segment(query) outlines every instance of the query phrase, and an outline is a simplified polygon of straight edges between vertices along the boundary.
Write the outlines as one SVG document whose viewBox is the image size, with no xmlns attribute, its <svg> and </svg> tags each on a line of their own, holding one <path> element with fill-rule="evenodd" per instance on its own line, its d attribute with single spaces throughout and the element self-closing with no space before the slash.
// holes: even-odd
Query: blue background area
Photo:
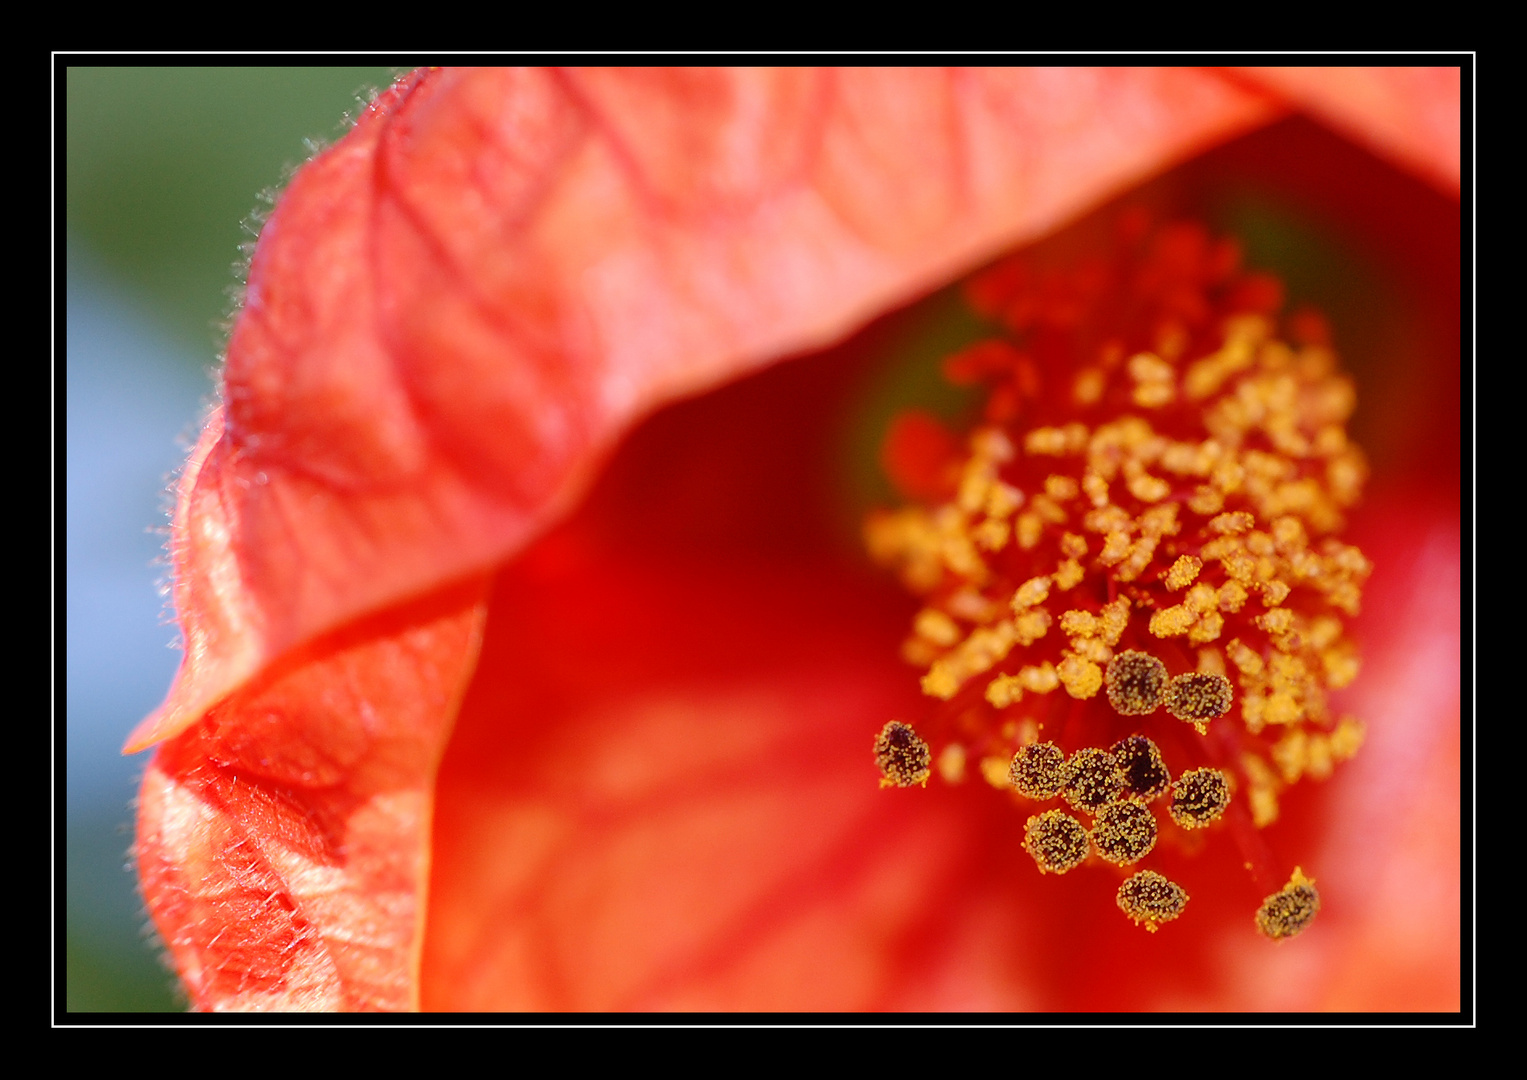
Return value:
<svg viewBox="0 0 1527 1080">
<path fill-rule="evenodd" d="M 63 100 L 54 102 L 65 144 L 65 238 L 55 254 L 66 266 L 61 390 L 65 408 L 65 696 L 61 708 L 66 790 L 64 870 L 66 939 L 65 1000 L 69 1011 L 136 1011 L 184 1008 L 145 916 L 130 863 L 133 800 L 147 754 L 125 759 L 119 749 L 130 730 L 162 700 L 180 659 L 167 599 L 163 545 L 173 479 L 215 394 L 214 371 L 242 244 L 252 236 L 240 223 L 259 206 L 258 194 L 281 180 L 317 143 L 337 137 L 367 88 L 387 85 L 392 72 L 381 69 L 68 69 Z"/>
</svg>

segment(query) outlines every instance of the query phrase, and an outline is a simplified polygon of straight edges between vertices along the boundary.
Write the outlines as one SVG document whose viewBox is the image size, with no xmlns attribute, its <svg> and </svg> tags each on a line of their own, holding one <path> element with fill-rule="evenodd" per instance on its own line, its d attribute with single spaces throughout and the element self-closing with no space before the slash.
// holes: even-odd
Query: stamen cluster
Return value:
<svg viewBox="0 0 1527 1080">
<path fill-rule="evenodd" d="M 985 403 L 960 456 L 915 462 L 920 491 L 942 476 L 941 497 L 874 516 L 866 526 L 869 550 L 923 600 L 902 654 L 923 670 L 922 690 L 936 705 L 918 729 L 943 760 L 976 760 L 980 775 L 1022 800 L 1066 802 L 1027 819 L 1024 845 L 1043 872 L 1066 873 L 1095 853 L 1100 861 L 1130 866 L 1151 854 L 1161 834 L 1148 804 L 1171 790 L 1169 821 L 1183 831 L 1211 828 L 1229 813 L 1242 813 L 1259 829 L 1278 819 L 1280 793 L 1303 777 L 1322 778 L 1359 748 L 1363 725 L 1333 713 L 1328 695 L 1352 683 L 1359 665 L 1343 621 L 1356 613 L 1370 565 L 1359 550 L 1335 538 L 1366 474 L 1363 459 L 1344 431 L 1355 401 L 1351 381 L 1339 373 L 1323 322 L 1313 315 L 1280 318 L 1281 286 L 1240 269 L 1237 247 L 1191 225 L 1148 231 L 1131 219 L 1112 263 L 1046 274 L 1018 261 L 1001 264 L 972 283 L 971 302 L 998 327 L 996 334 L 946 361 L 945 374 L 956 384 L 985 387 Z M 1141 873 L 1118 898 L 1124 912 L 1150 929 L 1180 914 L 1187 894 Z"/>
</svg>

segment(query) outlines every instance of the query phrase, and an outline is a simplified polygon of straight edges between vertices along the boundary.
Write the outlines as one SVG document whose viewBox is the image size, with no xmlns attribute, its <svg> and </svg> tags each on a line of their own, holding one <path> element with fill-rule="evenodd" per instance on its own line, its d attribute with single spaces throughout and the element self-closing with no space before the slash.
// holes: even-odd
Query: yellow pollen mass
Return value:
<svg viewBox="0 0 1527 1080">
<path fill-rule="evenodd" d="M 988 398 L 971 406 L 970 434 L 921 472 L 946 478 L 939 498 L 872 515 L 864 530 L 869 550 L 918 600 L 903 651 L 927 695 L 917 734 L 941 746 L 936 772 L 949 784 L 971 769 L 1015 803 L 1040 802 L 1023 824 L 1023 845 L 1042 873 L 1108 874 L 1124 915 L 1149 930 L 1186 915 L 1186 892 L 1159 874 L 1143 870 L 1118 887 L 1118 870 L 1164 847 L 1179 859 L 1208 844 L 1243 844 L 1243 860 L 1265 881 L 1282 873 L 1264 865 L 1277 845 L 1246 840 L 1278 820 L 1281 801 L 1331 775 L 1362 746 L 1364 723 L 1342 714 L 1340 693 L 1361 675 L 1359 647 L 1347 628 L 1373 565 L 1338 536 L 1368 474 L 1362 454 L 1345 432 L 1357 400 L 1320 326 L 1281 315 L 1277 289 L 1241 270 L 1235 246 L 1192 226 L 1170 226 L 1123 241 L 1107 271 L 1021 273 L 1002 262 L 976 279 L 969 296 L 1002 354 L 1023 359 L 966 377 L 962 385 L 986 384 Z M 1268 936 L 1289 937 L 1317 901 L 1292 882 L 1256 921 Z M 914 760 L 890 766 L 899 777 L 935 770 Z"/>
</svg>

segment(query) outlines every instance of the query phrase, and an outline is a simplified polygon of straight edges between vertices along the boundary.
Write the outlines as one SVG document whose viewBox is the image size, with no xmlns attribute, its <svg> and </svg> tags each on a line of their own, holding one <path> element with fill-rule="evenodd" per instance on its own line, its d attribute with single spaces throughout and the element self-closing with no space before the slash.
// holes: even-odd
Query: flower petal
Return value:
<svg viewBox="0 0 1527 1080">
<path fill-rule="evenodd" d="M 475 660 L 482 622 L 484 585 L 480 580 L 364 621 L 308 646 L 211 711 L 204 721 L 163 744 L 147 769 L 141 795 L 137 847 L 142 886 L 195 1008 L 250 1009 L 400 1010 L 418 1007 L 418 963 L 429 867 L 436 766 Z"/>
<path fill-rule="evenodd" d="M 653 406 L 840 335 L 866 318 L 1063 219 L 1153 170 L 1277 115 L 1274 102 L 1192 70 L 794 71 L 432 72 L 406 78 L 380 99 L 344 140 L 300 171 L 264 228 L 250 271 L 246 302 L 227 351 L 225 432 L 187 483 L 175 527 L 176 597 L 188 658 L 165 705 L 128 742 L 133 751 L 176 733 L 286 650 L 347 620 L 504 559 L 571 505 L 619 434 Z"/>
<path fill-rule="evenodd" d="M 1251 77 L 1374 152 L 1422 175 L 1442 190 L 1458 195 L 1461 179 L 1462 69 L 1456 67 L 1362 68 L 1345 69 L 1280 67 L 1242 69 Z"/>
<path fill-rule="evenodd" d="M 869 72 L 433 72 L 409 77 L 382 97 L 345 140 L 301 171 L 262 234 L 228 359 L 225 393 L 182 480 L 172 546 L 187 659 L 165 706 L 134 733 L 129 750 L 167 739 L 146 779 L 138 847 L 146 896 L 198 1007 L 400 1008 L 415 1004 L 433 775 L 476 655 L 488 568 L 521 550 L 575 504 L 622 433 L 651 409 L 832 338 L 996 251 L 1050 228 L 1142 175 L 1278 114 L 1276 100 L 1206 72 Z M 730 618 L 671 626 L 724 586 L 695 569 L 581 561 L 550 543 L 498 583 L 494 611 L 526 623 L 503 640 L 514 661 L 473 685 L 438 836 L 453 887 L 440 893 L 425 967 L 446 980 L 425 1005 L 615 1007 L 782 1003 L 829 947 L 854 949 L 819 986 L 822 1007 L 1055 1007 L 1015 999 L 1014 959 L 983 966 L 981 920 L 1010 927 L 1002 890 L 974 871 L 991 853 L 962 847 L 950 798 L 912 820 L 854 779 L 852 743 L 897 704 L 880 667 L 895 647 L 842 651 L 843 634 L 867 624 L 831 618 L 793 634 L 788 589 L 770 571 L 726 603 L 758 612 L 753 627 Z M 958 882 L 940 955 L 989 978 L 900 994 L 888 970 L 918 950 L 898 916 Z M 706 872 L 673 885 L 680 904 L 597 910 L 587 898 L 654 888 L 652 853 L 678 845 Z M 781 679 L 735 674 L 703 713 L 687 691 L 730 643 Z M 636 631 L 680 654 L 632 651 L 658 672 L 588 669 Z M 819 764 L 783 788 L 753 782 L 778 752 Z M 864 614 L 876 601 L 827 576 L 805 591 Z M 741 924 L 772 927 L 764 953 L 720 955 Z M 610 822 L 602 846 L 557 855 L 602 815 Z M 656 830 L 624 812 L 632 801 L 674 805 Z M 490 781 L 510 798 L 474 817 L 470 793 Z M 817 835 L 769 835 L 771 820 L 810 834 L 801 806 L 821 812 Z M 712 816 L 726 776 L 742 780 L 729 812 Z M 621 595 L 651 598 L 647 610 L 605 612 Z M 591 972 L 601 981 L 547 985 L 547 973 Z M 672 933 L 643 936 L 655 910 L 675 920 Z M 902 831 L 928 873 L 907 876 Z M 507 933 L 491 940 L 471 930 L 492 916 Z M 504 686 L 528 657 L 537 682 Z M 706 813 L 685 813 L 686 791 L 706 796 Z M 639 947 L 615 964 L 599 943 Z M 467 753 L 498 737 L 498 753 Z"/>
</svg>

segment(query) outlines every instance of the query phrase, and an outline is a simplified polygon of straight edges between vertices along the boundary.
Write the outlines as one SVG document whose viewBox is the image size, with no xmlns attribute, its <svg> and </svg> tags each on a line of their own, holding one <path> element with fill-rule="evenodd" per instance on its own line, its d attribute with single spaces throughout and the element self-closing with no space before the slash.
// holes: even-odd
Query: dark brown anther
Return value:
<svg viewBox="0 0 1527 1080">
<path fill-rule="evenodd" d="M 1296 867 L 1288 884 L 1278 892 L 1266 897 L 1256 916 L 1256 925 L 1263 934 L 1275 940 L 1296 936 L 1309 926 L 1320 907 L 1320 899 L 1313 880 L 1305 877 L 1300 868 Z"/>
<path fill-rule="evenodd" d="M 1181 915 L 1189 898 L 1183 888 L 1157 872 L 1147 870 L 1137 873 L 1121 884 L 1117 896 L 1117 903 L 1121 910 L 1138 925 L 1143 924 L 1148 931 L 1154 932 L 1160 925 L 1173 920 Z"/>
<path fill-rule="evenodd" d="M 1166 792 L 1171 782 L 1171 778 L 1162 758 L 1160 750 L 1152 740 L 1137 733 L 1124 739 L 1109 748 L 1109 752 L 1116 758 L 1124 774 L 1127 794 L 1144 802 L 1150 802 Z"/>
<path fill-rule="evenodd" d="M 927 743 L 919 737 L 909 725 L 892 720 L 886 724 L 875 740 L 875 761 L 883 777 L 882 786 L 906 787 L 918 784 L 925 784 L 930 775 L 931 753 Z"/>
<path fill-rule="evenodd" d="M 1163 702 L 1166 692 L 1168 677 L 1165 665 L 1155 657 L 1140 651 L 1125 651 L 1114 656 L 1106 668 L 1105 683 L 1109 702 L 1121 715 L 1146 715 L 1155 711 Z"/>
<path fill-rule="evenodd" d="M 1025 831 L 1025 846 L 1042 872 L 1062 874 L 1080 864 L 1087 856 L 1089 843 L 1087 831 L 1079 821 L 1060 810 L 1052 810 L 1028 818 Z"/>
<path fill-rule="evenodd" d="M 1096 747 L 1079 750 L 1067 763 L 1070 773 L 1063 791 L 1064 798 L 1074 808 L 1092 813 L 1118 798 L 1125 788 L 1125 777 L 1113 755 Z"/>
<path fill-rule="evenodd" d="M 1036 800 L 1052 799 L 1061 792 L 1070 776 L 1064 753 L 1054 743 L 1038 743 L 1020 748 L 1015 755 L 1009 769 L 1009 779 L 1021 795 Z"/>
<path fill-rule="evenodd" d="M 1201 724 L 1224 715 L 1233 703 L 1233 690 L 1230 681 L 1223 675 L 1207 673 L 1191 673 L 1177 676 L 1171 680 L 1166 692 L 1166 704 L 1169 714 L 1180 720 Z"/>
<path fill-rule="evenodd" d="M 1186 829 L 1203 828 L 1222 817 L 1230 801 L 1230 791 L 1228 779 L 1224 773 L 1216 769 L 1205 767 L 1186 771 L 1172 786 L 1173 793 L 1169 811 L 1172 818 L 1178 825 Z"/>
<path fill-rule="evenodd" d="M 1139 803 L 1125 800 L 1108 804 L 1098 811 L 1093 825 L 1092 840 L 1102 858 L 1118 865 L 1129 865 L 1139 861 L 1153 848 L 1157 838 L 1157 825 L 1149 809 Z"/>
</svg>

